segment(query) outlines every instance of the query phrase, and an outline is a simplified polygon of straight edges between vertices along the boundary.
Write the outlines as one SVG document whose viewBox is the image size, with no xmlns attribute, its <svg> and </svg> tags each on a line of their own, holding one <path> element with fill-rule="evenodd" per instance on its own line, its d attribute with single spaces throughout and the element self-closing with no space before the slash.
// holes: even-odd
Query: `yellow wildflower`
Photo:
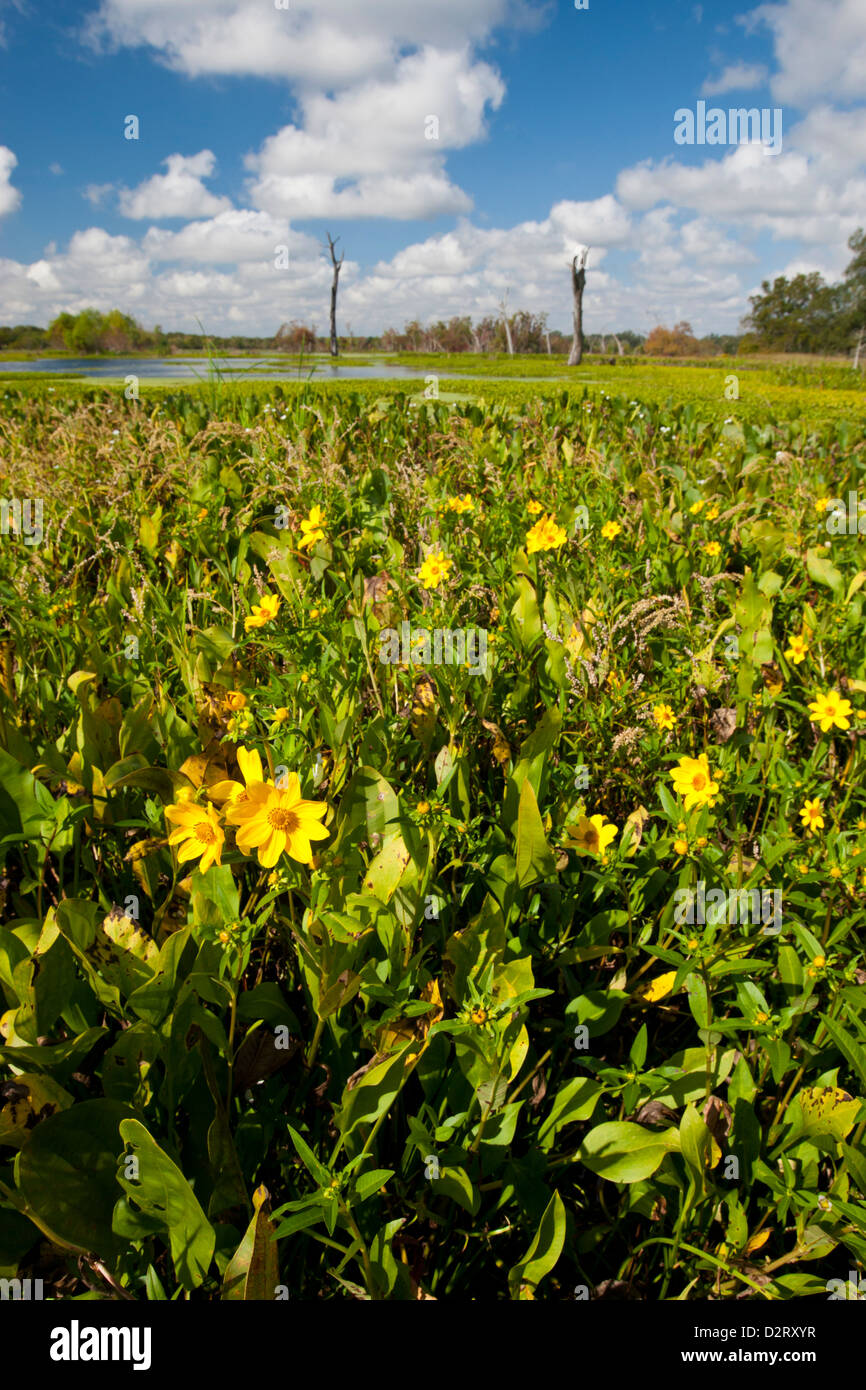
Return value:
<svg viewBox="0 0 866 1390">
<path fill-rule="evenodd" d="M 221 865 L 221 855 L 225 837 L 218 814 L 212 806 L 204 807 L 187 802 L 181 802 L 165 807 L 165 818 L 175 826 L 168 837 L 168 844 L 178 846 L 177 854 L 178 862 L 184 863 L 200 857 L 200 871 L 205 872 L 214 864 Z"/>
<path fill-rule="evenodd" d="M 311 841 L 325 839 L 330 834 L 319 822 L 327 810 L 327 803 L 304 800 L 300 794 L 300 784 L 297 773 L 289 773 L 287 789 L 280 790 L 273 786 L 254 783 L 248 786 L 246 797 L 228 805 L 226 816 L 228 823 L 237 826 L 236 840 L 239 848 L 246 854 L 256 853 L 262 868 L 274 868 L 283 852 L 299 862 L 310 865 L 312 858 Z"/>
<path fill-rule="evenodd" d="M 675 792 L 683 798 L 686 812 L 696 807 L 713 806 L 718 795 L 719 789 L 718 781 L 714 780 L 706 754 L 702 753 L 697 759 L 686 756 L 680 757 L 678 766 L 671 774 Z"/>
<path fill-rule="evenodd" d="M 298 549 L 312 548 L 318 541 L 325 539 L 325 533 L 323 529 L 325 518 L 323 510 L 318 504 L 311 508 L 307 518 L 301 521 L 302 538 L 298 543 Z"/>
<path fill-rule="evenodd" d="M 675 730 L 676 724 L 676 719 L 673 709 L 668 705 L 663 702 L 653 707 L 653 718 L 659 730 Z"/>
<path fill-rule="evenodd" d="M 428 590 L 438 587 L 442 580 L 447 578 L 452 562 L 443 551 L 429 554 L 418 571 L 418 578 L 423 587 Z"/>
<path fill-rule="evenodd" d="M 583 852 L 604 855 L 606 850 L 618 833 L 618 827 L 611 823 L 605 824 L 604 814 L 597 814 L 590 817 L 581 816 L 577 824 L 567 827 L 566 834 L 570 842 L 570 847 Z"/>
<path fill-rule="evenodd" d="M 251 614 L 245 618 L 245 631 L 262 627 L 277 617 L 281 604 L 281 599 L 276 595 L 264 594 L 260 603 L 252 605 Z"/>
<path fill-rule="evenodd" d="M 842 697 L 834 689 L 822 694 L 817 694 L 814 700 L 808 706 L 810 717 L 813 721 L 819 723 L 822 732 L 828 732 L 835 726 L 842 730 L 847 730 L 850 726 L 850 716 L 852 712 L 852 706 L 850 701 Z"/>
<path fill-rule="evenodd" d="M 567 539 L 567 534 L 564 528 L 558 525 L 552 515 L 544 515 L 526 535 L 527 549 L 528 553 L 559 548 Z"/>
<path fill-rule="evenodd" d="M 785 657 L 796 665 L 800 664 L 807 656 L 809 651 L 809 641 L 806 634 L 795 634 L 790 637 L 788 646 L 784 653 Z"/>
<path fill-rule="evenodd" d="M 808 834 L 813 834 L 818 830 L 824 828 L 825 822 L 823 816 L 821 799 L 816 798 L 811 800 L 807 799 L 801 809 L 800 814 L 801 821 Z"/>
</svg>

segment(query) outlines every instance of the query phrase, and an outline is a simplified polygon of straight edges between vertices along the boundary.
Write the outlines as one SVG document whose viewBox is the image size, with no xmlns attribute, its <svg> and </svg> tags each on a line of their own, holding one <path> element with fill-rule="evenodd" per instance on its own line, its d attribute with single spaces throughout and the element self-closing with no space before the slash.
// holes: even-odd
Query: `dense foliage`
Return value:
<svg viewBox="0 0 866 1390">
<path fill-rule="evenodd" d="M 788 279 L 785 275 L 762 283 L 761 293 L 750 297 L 751 311 L 743 323 L 754 335 L 754 346 L 780 352 L 831 353 L 859 352 L 859 361 L 866 361 L 866 233 L 861 228 L 848 239 L 849 249 L 854 253 L 841 282 L 830 286 L 819 272 L 800 273 Z"/>
<path fill-rule="evenodd" d="M 0 824 L 5 862 L 0 901 L 0 1276 L 39 1274 L 57 1296 L 164 1298 L 782 1299 L 818 1292 L 866 1256 L 866 982 L 860 946 L 866 868 L 864 544 L 849 497 L 866 487 L 865 416 L 752 423 L 747 410 L 539 392 L 500 382 L 484 405 L 306 388 L 155 392 L 135 401 L 89 388 L 6 389 L 2 419 L 4 530 L 0 543 Z M 713 891 L 729 906 L 702 912 Z"/>
</svg>

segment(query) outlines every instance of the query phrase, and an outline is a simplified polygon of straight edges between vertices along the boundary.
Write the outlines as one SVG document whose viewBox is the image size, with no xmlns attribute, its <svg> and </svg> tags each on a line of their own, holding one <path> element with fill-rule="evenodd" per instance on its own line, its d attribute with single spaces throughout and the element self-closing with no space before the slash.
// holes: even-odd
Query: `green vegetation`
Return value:
<svg viewBox="0 0 866 1390">
<path fill-rule="evenodd" d="M 866 361 L 863 350 L 866 343 L 866 233 L 861 228 L 849 238 L 848 247 L 854 254 L 841 283 L 829 286 L 818 272 L 797 274 L 790 280 L 784 277 L 762 282 L 762 294 L 750 297 L 752 308 L 744 324 L 753 331 L 755 346 L 773 351 L 832 353 L 856 350 L 859 361 Z"/>
<path fill-rule="evenodd" d="M 781 1300 L 819 1293 L 866 1256 L 866 1028 L 862 950 L 866 872 L 864 544 L 848 494 L 866 497 L 864 397 L 840 377 L 807 387 L 743 368 L 739 400 L 724 399 L 725 370 L 588 367 L 585 384 L 440 381 L 479 400 L 425 401 L 400 382 L 143 387 L 140 401 L 86 382 L 3 384 L 0 566 L 0 836 L 0 1277 L 40 1273 L 51 1296 L 222 1299 L 573 1300 L 613 1289 L 626 1299 Z"/>
</svg>

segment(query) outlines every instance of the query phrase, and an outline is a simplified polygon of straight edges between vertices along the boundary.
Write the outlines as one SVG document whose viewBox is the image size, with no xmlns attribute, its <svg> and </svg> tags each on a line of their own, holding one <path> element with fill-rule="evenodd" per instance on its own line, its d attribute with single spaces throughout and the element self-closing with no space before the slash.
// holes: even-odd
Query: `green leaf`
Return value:
<svg viewBox="0 0 866 1390">
<path fill-rule="evenodd" d="M 524 1285 L 533 1291 L 544 1277 L 555 1267 L 563 1248 L 566 1229 L 566 1211 L 560 1195 L 555 1191 L 544 1213 L 535 1236 L 524 1258 L 510 1270 L 508 1278 L 511 1299 L 525 1298 Z"/>
<path fill-rule="evenodd" d="M 516 599 L 511 609 L 512 624 L 517 640 L 525 651 L 529 651 L 542 634 L 542 622 L 535 589 L 524 575 L 517 575 L 515 582 Z"/>
<path fill-rule="evenodd" d="M 547 842 L 541 817 L 534 792 L 528 778 L 521 788 L 517 822 L 516 849 L 517 883 L 522 887 L 551 876 L 555 873 L 555 858 Z"/>
<path fill-rule="evenodd" d="M 337 1126 L 346 1139 L 360 1123 L 373 1124 L 388 1111 L 406 1080 L 417 1058 L 417 1050 L 411 1045 L 374 1067 L 362 1077 L 354 1088 L 345 1092 L 342 1108 L 336 1115 Z"/>
<path fill-rule="evenodd" d="M 112 1262 L 121 1247 L 112 1227 L 112 1213 L 119 1194 L 117 1184 L 117 1161 L 123 1145 L 119 1127 L 132 1113 L 127 1106 L 112 1100 L 96 1099 L 78 1103 L 36 1125 L 19 1155 L 17 1175 L 18 1190 L 25 1204 L 24 1211 L 49 1238 L 83 1252 L 92 1252 Z"/>
<path fill-rule="evenodd" d="M 581 1162 L 601 1177 L 613 1182 L 632 1183 L 648 1178 L 657 1170 L 670 1150 L 679 1147 L 679 1133 L 673 1128 L 659 1132 L 651 1131 L 631 1122 L 610 1122 L 596 1127 L 587 1134 L 575 1156 Z"/>
<path fill-rule="evenodd" d="M 448 1197 L 473 1216 L 477 1215 L 481 1202 L 481 1195 L 474 1186 L 470 1178 L 463 1168 L 449 1165 L 441 1170 L 439 1178 L 430 1179 L 430 1186 L 433 1193 L 438 1196 Z"/>
<path fill-rule="evenodd" d="M 806 566 L 808 574 L 813 581 L 831 589 L 837 596 L 841 596 L 843 584 L 843 576 L 830 560 L 823 557 L 819 552 L 825 548 L 824 546 L 809 548 L 806 553 Z"/>
<path fill-rule="evenodd" d="M 298 1156 L 318 1186 L 322 1188 L 327 1188 L 331 1181 L 331 1173 L 325 1166 L 320 1163 L 304 1139 L 289 1124 L 288 1128 L 289 1134 Z"/>
<path fill-rule="evenodd" d="M 387 904 L 394 894 L 410 860 L 410 852 L 401 835 L 397 833 L 388 837 L 381 849 L 369 866 L 364 876 L 363 891 L 373 893 L 382 903 Z"/>
<path fill-rule="evenodd" d="M 592 1078 L 578 1077 L 566 1083 L 558 1092 L 553 1102 L 552 1108 L 542 1124 L 538 1134 L 538 1141 L 542 1148 L 547 1148 L 559 1130 L 567 1124 L 583 1121 L 590 1118 L 595 1109 L 599 1098 L 605 1088 L 603 1083 Z"/>
<path fill-rule="evenodd" d="M 208 1272 L 215 1249 L 215 1233 L 184 1175 L 138 1120 L 130 1119 L 120 1123 L 121 1138 L 137 1159 L 138 1178 L 134 1180 L 125 1176 L 126 1163 L 122 1161 L 117 1173 L 117 1179 L 130 1199 L 150 1218 L 159 1220 L 168 1234 L 173 1263 L 178 1280 L 188 1292 L 201 1285 Z"/>
<path fill-rule="evenodd" d="M 854 1038 L 836 1021 L 827 1015 L 821 1015 L 822 1023 L 832 1039 L 856 1075 L 862 1086 L 866 1087 L 866 1052 Z"/>
<path fill-rule="evenodd" d="M 367 1200 L 378 1192 L 394 1175 L 394 1169 L 374 1169 L 363 1174 L 355 1183 L 355 1194 L 358 1201 L 362 1202 Z"/>
<path fill-rule="evenodd" d="M 203 874 L 197 870 L 192 874 L 191 901 L 193 922 L 221 927 L 237 920 L 240 911 L 239 898 L 239 889 L 229 864 L 218 865 L 214 864 Z"/>
</svg>

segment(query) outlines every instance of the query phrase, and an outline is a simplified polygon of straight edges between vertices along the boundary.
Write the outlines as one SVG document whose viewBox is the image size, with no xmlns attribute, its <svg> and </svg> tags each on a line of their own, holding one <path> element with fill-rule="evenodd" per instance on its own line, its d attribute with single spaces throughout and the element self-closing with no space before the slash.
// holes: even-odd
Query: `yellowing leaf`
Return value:
<svg viewBox="0 0 866 1390">
<path fill-rule="evenodd" d="M 670 994 L 677 971 L 670 971 L 656 977 L 639 991 L 645 1002 L 656 1002 Z"/>
<path fill-rule="evenodd" d="M 500 728 L 496 723 L 483 719 L 482 726 L 494 735 L 492 753 L 495 760 L 500 766 L 507 766 L 512 756 L 511 749 Z"/>
<path fill-rule="evenodd" d="M 836 1087 L 825 1086 L 804 1089 L 797 1093 L 792 1102 L 793 1106 L 799 1105 L 807 1134 L 830 1136 L 840 1141 L 845 1138 L 853 1127 L 860 1107 L 860 1101 L 851 1097 L 849 1093 Z"/>
<path fill-rule="evenodd" d="M 0 1144 L 18 1148 L 25 1142 L 35 1125 L 57 1111 L 66 1109 L 73 1104 L 73 1097 L 48 1076 L 34 1074 L 19 1074 L 6 1083 L 5 1092 L 7 1098 L 0 1111 Z"/>
<path fill-rule="evenodd" d="M 750 1237 L 745 1247 L 745 1254 L 752 1254 L 759 1250 L 766 1244 L 772 1232 L 768 1229 L 757 1233 Z"/>
<path fill-rule="evenodd" d="M 109 916 L 104 920 L 102 928 L 105 934 L 119 950 L 130 953 L 155 969 L 160 950 L 155 941 L 138 928 L 128 916 L 115 917 Z"/>
<path fill-rule="evenodd" d="M 650 817 L 648 810 L 642 804 L 627 817 L 623 831 L 621 846 L 627 857 L 633 857 L 641 843 L 644 825 Z"/>
</svg>

